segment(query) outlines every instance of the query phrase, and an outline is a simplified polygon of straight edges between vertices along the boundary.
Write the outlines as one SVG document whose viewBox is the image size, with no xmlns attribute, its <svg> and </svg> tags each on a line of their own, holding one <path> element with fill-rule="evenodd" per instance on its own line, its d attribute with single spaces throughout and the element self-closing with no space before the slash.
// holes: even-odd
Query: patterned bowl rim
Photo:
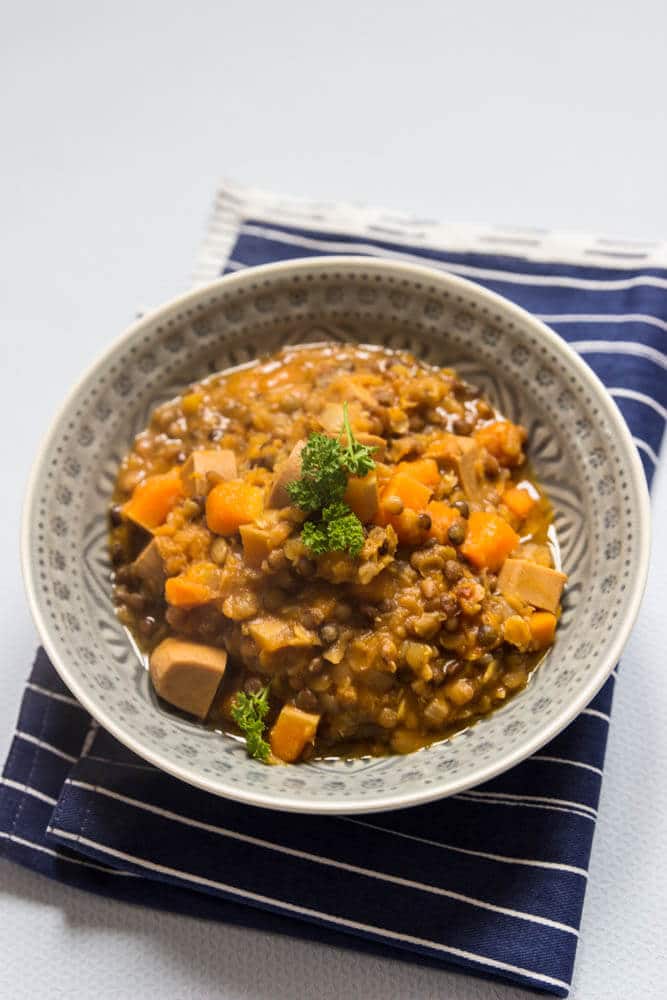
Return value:
<svg viewBox="0 0 667 1000">
<path fill-rule="evenodd" d="M 196 287 L 142 316 L 109 345 L 76 381 L 54 416 L 33 463 L 24 500 L 21 529 L 21 564 L 27 599 L 37 629 L 51 661 L 71 693 L 100 725 L 137 755 L 180 780 L 211 793 L 256 806 L 282 811 L 327 814 L 371 813 L 419 805 L 456 794 L 483 783 L 512 768 L 547 744 L 578 716 L 604 684 L 619 659 L 638 614 L 647 579 L 650 550 L 650 500 L 642 464 L 625 421 L 599 378 L 565 341 L 527 310 L 467 279 L 426 266 L 361 256 L 334 255 L 316 258 L 300 258 L 248 268 Z M 54 635 L 40 605 L 35 554 L 36 543 L 35 531 L 39 481 L 53 443 L 74 400 L 85 385 L 95 381 L 100 368 L 139 333 L 210 296 L 220 289 L 237 290 L 265 279 L 334 270 L 355 273 L 360 269 L 390 276 L 435 284 L 488 307 L 534 332 L 576 370 L 597 403 L 621 451 L 633 490 L 635 521 L 640 538 L 639 554 L 624 615 L 617 623 L 615 636 L 588 682 L 543 731 L 539 731 L 494 760 L 480 765 L 474 776 L 443 778 L 420 790 L 348 799 L 336 799 L 310 804 L 301 802 L 298 798 L 234 786 L 221 780 L 197 776 L 127 733 L 78 679 L 58 650 Z"/>
</svg>

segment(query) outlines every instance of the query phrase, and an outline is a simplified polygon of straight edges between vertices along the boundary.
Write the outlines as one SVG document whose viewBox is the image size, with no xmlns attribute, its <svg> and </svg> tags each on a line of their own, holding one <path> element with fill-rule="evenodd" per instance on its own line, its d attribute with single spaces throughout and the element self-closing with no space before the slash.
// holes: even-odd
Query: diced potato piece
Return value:
<svg viewBox="0 0 667 1000">
<path fill-rule="evenodd" d="M 154 649 L 150 657 L 150 675 L 157 694 L 172 705 L 201 719 L 207 716 L 225 671 L 228 655 L 224 650 L 211 646 L 167 637 Z"/>
<path fill-rule="evenodd" d="M 498 577 L 498 587 L 505 596 L 518 598 L 535 607 L 555 613 L 558 608 L 563 588 L 567 580 L 566 574 L 542 565 L 522 559 L 507 558 Z"/>
<path fill-rule="evenodd" d="M 306 629 L 298 623 L 287 622 L 280 618 L 270 615 L 264 615 L 247 624 L 248 634 L 254 639 L 261 651 L 271 653 L 283 648 L 292 647 L 306 647 L 320 644 L 316 634 Z"/>
<path fill-rule="evenodd" d="M 287 458 L 277 469 L 268 500 L 268 506 L 272 508 L 281 508 L 292 504 L 286 488 L 288 484 L 299 479 L 301 475 L 301 453 L 306 444 L 306 440 L 300 440 L 295 445 Z"/>
<path fill-rule="evenodd" d="M 202 450 L 194 451 L 189 457 L 181 469 L 181 477 L 185 493 L 190 496 L 205 496 L 214 483 L 209 480 L 209 472 L 215 482 L 222 480 L 234 480 L 237 476 L 237 468 L 236 457 L 233 451 L 226 449 L 219 450 Z"/>
<path fill-rule="evenodd" d="M 349 477 L 347 487 L 344 497 L 344 500 L 364 524 L 373 520 L 378 510 L 378 496 L 377 479 L 375 471 L 371 471 L 364 477 Z"/>
<path fill-rule="evenodd" d="M 284 542 L 291 532 L 291 525 L 287 522 L 280 522 L 276 524 L 265 525 L 261 522 L 242 525 L 239 529 L 243 545 L 244 557 L 247 564 L 254 567 L 259 567 L 263 561 L 268 558 L 271 552 Z"/>
<path fill-rule="evenodd" d="M 271 731 L 270 738 L 271 749 L 275 757 L 288 763 L 296 761 L 301 755 L 306 745 L 314 740 L 320 718 L 320 715 L 303 712 L 295 706 L 287 704 L 283 707 L 278 718 Z"/>
<path fill-rule="evenodd" d="M 154 537 L 144 548 L 131 566 L 134 576 L 141 580 L 148 592 L 154 596 L 162 596 L 166 577 L 162 552 L 163 543 L 162 539 Z"/>
</svg>

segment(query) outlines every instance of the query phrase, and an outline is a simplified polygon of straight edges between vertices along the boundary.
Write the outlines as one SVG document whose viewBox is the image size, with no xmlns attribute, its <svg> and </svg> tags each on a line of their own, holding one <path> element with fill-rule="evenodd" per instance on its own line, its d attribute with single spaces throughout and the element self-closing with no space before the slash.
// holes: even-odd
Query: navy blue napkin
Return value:
<svg viewBox="0 0 667 1000">
<path fill-rule="evenodd" d="M 26 685 L 16 733 L 0 784 L 0 850 L 7 858 L 63 882 L 123 900 L 239 924 L 377 950 L 399 949 L 422 961 L 443 961 L 475 973 L 509 980 L 561 996 L 567 995 L 572 975 L 598 803 L 615 676 L 611 677 L 589 707 L 543 751 L 494 781 L 444 801 L 408 810 L 360 817 L 308 817 L 268 812 L 207 795 L 147 765 L 97 726 L 69 693 L 41 649 Z M 568 243 L 550 233 L 540 238 L 451 229 L 347 207 L 284 202 L 227 188 L 222 191 L 200 263 L 199 278 L 280 259 L 331 253 L 362 253 L 420 261 L 465 275 L 545 318 L 587 361 L 608 386 L 631 429 L 650 484 L 657 461 L 667 412 L 667 356 L 662 349 L 667 329 L 667 264 L 654 251 L 584 239 Z"/>
</svg>

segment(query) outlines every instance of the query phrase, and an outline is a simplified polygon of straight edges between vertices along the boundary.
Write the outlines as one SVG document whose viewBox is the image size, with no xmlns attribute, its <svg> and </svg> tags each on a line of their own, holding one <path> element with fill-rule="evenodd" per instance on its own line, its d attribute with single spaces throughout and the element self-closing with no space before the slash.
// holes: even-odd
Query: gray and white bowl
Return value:
<svg viewBox="0 0 667 1000">
<path fill-rule="evenodd" d="M 365 258 L 331 257 L 269 265 L 233 274 L 182 296 L 140 320 L 118 339 L 73 389 L 54 422 L 36 462 L 27 495 L 23 527 L 23 567 L 31 608 L 46 648 L 63 681 L 98 722 L 138 755 L 182 780 L 219 795 L 270 808 L 315 813 L 349 813 L 400 808 L 447 796 L 486 781 L 532 754 L 564 728 L 586 706 L 612 671 L 636 617 L 648 567 L 649 505 L 643 470 L 626 426 L 598 378 L 559 337 L 525 311 L 468 281 L 426 268 Z M 270 767 L 248 758 L 240 743 L 174 716 L 157 704 L 145 670 L 115 616 L 111 600 L 106 516 L 118 462 L 156 405 L 176 395 L 189 382 L 294 342 L 353 339 L 408 349 L 427 361 L 454 367 L 480 385 L 501 411 L 528 427 L 530 457 L 555 506 L 564 570 L 570 575 L 557 641 L 523 692 L 503 708 L 448 741 L 405 756 Z"/>
</svg>

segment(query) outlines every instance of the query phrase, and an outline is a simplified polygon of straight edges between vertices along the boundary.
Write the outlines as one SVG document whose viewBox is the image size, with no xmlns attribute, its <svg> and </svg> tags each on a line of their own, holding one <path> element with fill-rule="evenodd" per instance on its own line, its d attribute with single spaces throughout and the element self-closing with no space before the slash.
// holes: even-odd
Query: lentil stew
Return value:
<svg viewBox="0 0 667 1000">
<path fill-rule="evenodd" d="M 250 366 L 213 375 L 157 409 L 121 463 L 111 512 L 111 552 L 117 613 L 147 656 L 155 692 L 169 705 L 223 731 L 245 735 L 249 752 L 261 759 L 293 762 L 314 756 L 407 753 L 446 737 L 492 711 L 520 691 L 554 639 L 565 577 L 555 566 L 551 507 L 526 462 L 526 430 L 499 415 L 477 389 L 452 371 L 423 364 L 408 353 L 358 345 L 319 344 L 291 347 Z"/>
</svg>

